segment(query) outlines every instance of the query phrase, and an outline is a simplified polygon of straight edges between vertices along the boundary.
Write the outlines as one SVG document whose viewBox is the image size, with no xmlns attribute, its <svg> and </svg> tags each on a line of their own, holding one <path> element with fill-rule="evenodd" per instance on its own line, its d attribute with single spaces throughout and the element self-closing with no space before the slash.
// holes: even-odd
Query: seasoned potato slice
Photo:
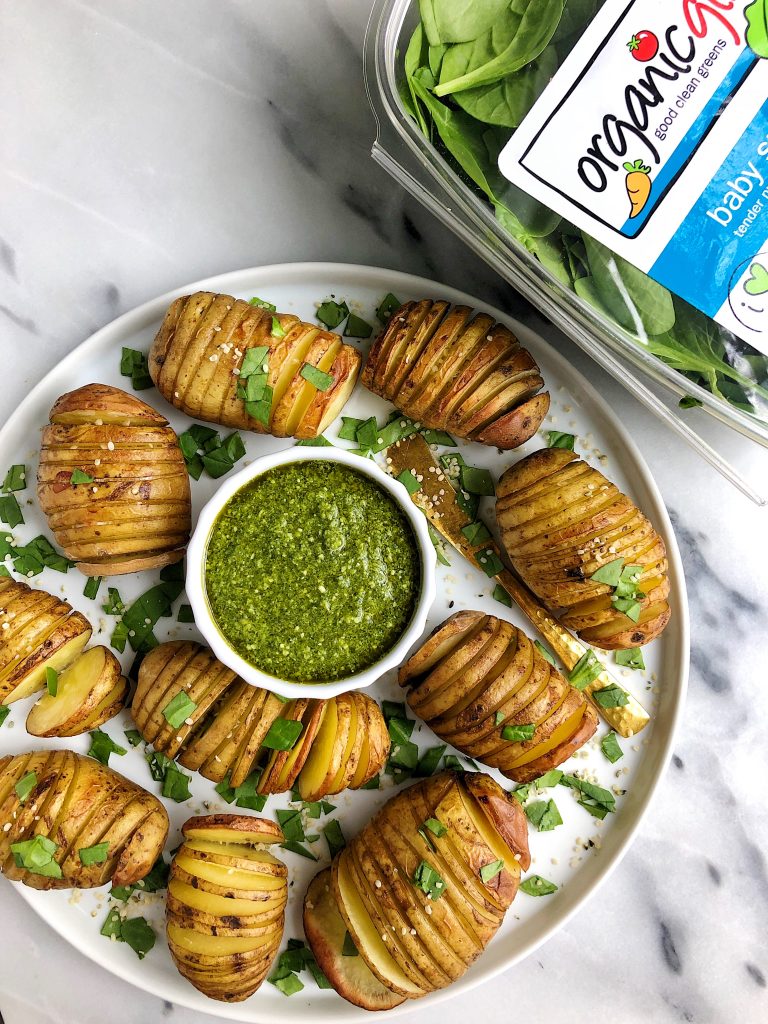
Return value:
<svg viewBox="0 0 768 1024">
<path fill-rule="evenodd" d="M 484 312 L 473 315 L 469 308 L 438 301 L 408 302 L 395 311 L 371 349 L 362 377 L 365 387 L 395 404 L 400 411 L 431 428 L 447 430 L 457 435 L 505 449 L 517 448 L 535 434 L 549 408 L 549 394 L 540 391 L 545 385 L 534 359 L 509 330 Z"/>
<path fill-rule="evenodd" d="M 56 694 L 45 693 L 32 709 L 27 717 L 26 728 L 30 735 L 41 737 L 71 737 L 96 728 L 107 721 L 121 710 L 128 688 L 127 680 L 122 676 L 120 664 L 112 652 L 103 646 L 90 648 L 58 676 Z"/>
</svg>

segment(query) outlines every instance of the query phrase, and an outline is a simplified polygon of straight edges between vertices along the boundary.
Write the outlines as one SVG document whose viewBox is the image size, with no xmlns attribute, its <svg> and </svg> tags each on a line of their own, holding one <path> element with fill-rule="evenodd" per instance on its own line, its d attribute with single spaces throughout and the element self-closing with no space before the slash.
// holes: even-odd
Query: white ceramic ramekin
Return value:
<svg viewBox="0 0 768 1024">
<path fill-rule="evenodd" d="M 250 684 L 265 688 L 285 698 L 310 697 L 328 698 L 350 690 L 368 687 L 388 670 L 399 665 L 423 633 L 428 614 L 435 597 L 435 551 L 429 535 L 426 518 L 412 502 L 403 485 L 389 476 L 373 461 L 340 449 L 300 446 L 260 458 L 225 481 L 201 511 L 187 550 L 186 589 L 197 627 L 218 658 Z M 205 588 L 205 560 L 209 535 L 219 512 L 238 490 L 266 471 L 288 464 L 316 460 L 329 461 L 349 467 L 370 478 L 392 497 L 405 516 L 413 531 L 420 559 L 421 576 L 418 600 L 410 622 L 396 643 L 381 659 L 362 671 L 329 683 L 299 683 L 278 679 L 261 671 L 244 660 L 232 647 L 219 629 L 212 615 Z"/>
</svg>

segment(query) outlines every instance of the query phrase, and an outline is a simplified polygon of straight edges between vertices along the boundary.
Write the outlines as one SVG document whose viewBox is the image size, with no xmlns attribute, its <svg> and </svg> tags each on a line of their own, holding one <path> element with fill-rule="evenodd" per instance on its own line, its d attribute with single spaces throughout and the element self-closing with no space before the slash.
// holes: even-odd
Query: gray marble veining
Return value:
<svg viewBox="0 0 768 1024">
<path fill-rule="evenodd" d="M 557 936 L 528 960 L 485 986 L 431 1011 L 418 1011 L 425 1024 L 521 1019 L 569 1024 L 590 1020 L 760 1024 L 768 1020 L 768 790 L 768 701 L 765 664 L 768 611 L 768 514 L 750 505 L 647 415 L 631 398 L 542 320 L 387 177 L 368 157 L 374 130 L 362 83 L 361 51 L 367 0 L 37 0 L 0 2 L 0 344 L 4 359 L 0 420 L 61 356 L 114 316 L 171 287 L 211 273 L 261 263 L 314 259 L 377 264 L 424 274 L 476 293 L 527 319 L 582 369 L 620 412 L 646 455 L 674 517 L 686 568 L 693 623 L 693 665 L 686 717 L 668 775 L 629 854 L 596 896 Z M 99 970 L 29 913 L 10 886 L 0 885 L 3 954 L 0 958 L 0 1007 L 10 1024 L 100 1024 L 106 1013 L 123 1024 L 200 1024 L 211 1019 L 149 997 Z M 693 411 L 696 426 L 755 482 L 768 489 L 768 456 Z"/>
</svg>

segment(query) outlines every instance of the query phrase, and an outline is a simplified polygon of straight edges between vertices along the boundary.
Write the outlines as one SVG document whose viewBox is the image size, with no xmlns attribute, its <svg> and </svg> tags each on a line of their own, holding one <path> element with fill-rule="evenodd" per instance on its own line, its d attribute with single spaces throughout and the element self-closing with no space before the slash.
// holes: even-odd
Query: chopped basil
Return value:
<svg viewBox="0 0 768 1024">
<path fill-rule="evenodd" d="M 308 363 L 304 363 L 300 371 L 300 376 L 302 377 L 320 391 L 324 392 L 328 390 L 334 382 L 334 377 L 330 374 L 320 370 L 316 367 Z"/>
<path fill-rule="evenodd" d="M 9 467 L 1 489 L 5 492 L 24 490 L 26 487 L 26 466 L 22 464 L 16 464 Z"/>
<path fill-rule="evenodd" d="M 522 805 L 528 798 L 534 783 L 527 783 L 519 786 L 514 790 L 512 792 L 512 796 Z"/>
<path fill-rule="evenodd" d="M 323 435 L 319 435 L 318 437 L 298 440 L 296 443 L 297 446 L 320 447 L 334 447 L 333 443 L 327 440 Z"/>
<path fill-rule="evenodd" d="M 512 742 L 524 742 L 530 740 L 534 735 L 536 728 L 536 724 L 523 724 L 525 725 L 507 726 L 502 729 L 501 734 L 502 739 Z"/>
<path fill-rule="evenodd" d="M 578 690 L 583 690 L 599 676 L 603 670 L 603 666 L 592 649 L 588 649 L 585 653 L 579 660 L 569 674 L 568 679 L 571 685 Z"/>
<path fill-rule="evenodd" d="M 629 698 L 626 692 L 621 687 L 616 684 L 611 685 L 592 692 L 591 696 L 602 708 L 612 708 L 626 706 L 629 702 Z"/>
<path fill-rule="evenodd" d="M 347 303 L 343 300 L 339 303 L 330 298 L 319 305 L 317 312 L 317 319 L 325 326 L 330 329 L 338 327 L 349 314 L 349 309 Z"/>
<path fill-rule="evenodd" d="M 503 571 L 504 566 L 492 547 L 475 552 L 474 556 L 485 573 L 489 578 L 493 578 Z"/>
<path fill-rule="evenodd" d="M 343 331 L 343 336 L 347 337 L 362 338 L 368 338 L 372 333 L 373 328 L 369 323 L 353 313 L 350 313 Z"/>
<path fill-rule="evenodd" d="M 93 483 L 93 477 L 82 470 L 77 468 L 71 472 L 70 481 L 73 486 L 81 484 L 86 484 Z"/>
<path fill-rule="evenodd" d="M 193 624 L 195 620 L 192 608 L 189 604 L 182 603 L 179 608 L 177 615 L 177 622 L 185 624 Z"/>
<path fill-rule="evenodd" d="M 240 382 L 251 377 L 253 375 L 260 375 L 264 373 L 265 362 L 268 358 L 270 350 L 268 346 L 255 346 L 246 350 L 241 363 L 239 376 Z"/>
<path fill-rule="evenodd" d="M 361 789 L 370 790 L 376 790 L 380 789 L 381 781 L 379 775 L 375 775 L 360 787 Z"/>
<path fill-rule="evenodd" d="M 619 558 L 602 565 L 590 578 L 592 581 L 604 584 L 614 588 L 617 586 L 621 578 L 624 562 L 624 558 Z"/>
<path fill-rule="evenodd" d="M 303 970 L 309 970 L 320 989 L 330 989 L 332 986 L 319 967 L 312 952 L 307 947 L 303 941 L 292 938 L 288 940 L 287 949 L 282 952 L 277 962 L 277 968 L 271 977 L 277 979 L 286 977 L 290 974 L 297 974 Z"/>
<path fill-rule="evenodd" d="M 495 488 L 491 474 L 488 470 L 469 466 L 465 464 L 460 467 L 460 477 L 461 488 L 470 494 L 481 496 L 493 496 L 495 493 Z"/>
<path fill-rule="evenodd" d="M 249 304 L 259 308 L 262 308 L 268 311 L 276 312 L 276 306 L 273 304 L 265 300 L 258 297 L 253 297 L 249 300 Z"/>
<path fill-rule="evenodd" d="M 424 754 L 420 757 L 416 766 L 413 772 L 414 776 L 421 778 L 428 777 L 434 774 L 443 755 L 446 748 L 446 744 L 442 744 L 427 749 Z"/>
<path fill-rule="evenodd" d="M 430 899 L 435 900 L 439 899 L 445 892 L 445 884 L 442 878 L 436 870 L 430 865 L 426 861 L 422 860 L 416 869 L 411 880 L 413 885 L 418 889 L 426 894 Z"/>
<path fill-rule="evenodd" d="M 618 665 L 634 669 L 643 670 L 646 668 L 643 657 L 642 651 L 639 647 L 634 649 L 621 650 L 615 651 L 615 660 Z"/>
<path fill-rule="evenodd" d="M 579 791 L 583 798 L 579 801 L 580 805 L 598 817 L 603 818 L 606 814 L 615 811 L 615 797 L 609 790 L 579 778 L 575 775 L 563 774 L 560 784 Z"/>
<path fill-rule="evenodd" d="M 403 484 L 409 495 L 412 495 L 420 490 L 421 486 L 412 469 L 406 469 L 399 474 L 396 479 Z"/>
<path fill-rule="evenodd" d="M 507 607 L 512 607 L 513 603 L 511 596 L 501 584 L 496 584 L 493 591 L 492 596 L 495 600 Z"/>
<path fill-rule="evenodd" d="M 550 831 L 563 823 L 558 809 L 554 801 L 550 799 L 546 801 L 542 800 L 526 805 L 525 809 L 525 813 L 529 820 L 538 831 Z"/>
<path fill-rule="evenodd" d="M 382 712 L 386 722 L 393 718 L 398 718 L 407 720 L 407 710 L 404 702 L 397 702 L 385 700 L 382 703 Z"/>
<path fill-rule="evenodd" d="M 48 665 L 45 670 L 46 685 L 47 691 L 50 696 L 55 698 L 57 696 L 58 688 L 58 672 Z"/>
<path fill-rule="evenodd" d="M 291 750 L 302 733 L 303 727 L 302 722 L 282 718 L 278 718 L 272 723 L 261 745 L 268 749 L 284 751 Z"/>
<path fill-rule="evenodd" d="M 271 322 L 271 328 L 270 332 L 271 336 L 279 339 L 285 337 L 287 333 L 283 327 L 277 315 L 272 315 Z"/>
<path fill-rule="evenodd" d="M 494 716 L 494 721 L 496 726 L 500 725 L 505 719 L 505 714 L 501 711 L 497 711 Z"/>
<path fill-rule="evenodd" d="M 281 848 L 310 860 L 317 861 L 318 859 L 312 852 L 308 850 L 300 843 L 293 841 L 287 841 L 281 844 Z"/>
<path fill-rule="evenodd" d="M 327 843 L 330 857 L 333 859 L 337 853 L 345 848 L 346 842 L 338 819 L 331 819 L 325 826 L 322 831 Z"/>
<path fill-rule="evenodd" d="M 20 803 L 24 804 L 31 793 L 37 784 L 37 776 L 35 772 L 29 772 L 18 781 L 15 786 L 15 791 Z"/>
<path fill-rule="evenodd" d="M 555 667 L 555 660 L 551 652 L 542 644 L 537 640 L 534 641 L 534 646 L 545 660 Z"/>
<path fill-rule="evenodd" d="M 402 304 L 398 298 L 394 294 L 390 292 L 383 298 L 376 311 L 376 315 L 380 322 L 386 324 L 392 315 Z"/>
<path fill-rule="evenodd" d="M 461 532 L 468 541 L 470 545 L 475 546 L 486 542 L 492 539 L 490 532 L 484 523 L 475 521 L 462 528 Z"/>
<path fill-rule="evenodd" d="M 557 891 L 558 887 L 557 885 L 536 874 L 527 877 L 520 885 L 518 889 L 528 895 L 533 896 L 543 896 L 552 894 Z"/>
<path fill-rule="evenodd" d="M 102 579 L 101 575 L 88 578 L 82 595 L 92 600 L 96 599 Z"/>
<path fill-rule="evenodd" d="M 286 996 L 290 996 L 303 990 L 304 986 L 302 982 L 295 973 L 284 968 L 279 968 L 269 976 L 267 980 Z"/>
<path fill-rule="evenodd" d="M 235 464 L 246 454 L 245 446 L 239 433 L 233 432 L 222 440 L 214 429 L 195 424 L 179 436 L 180 447 L 189 473 L 194 479 L 199 479 L 204 469 L 213 479 L 218 479 L 233 468 Z"/>
<path fill-rule="evenodd" d="M 197 708 L 197 704 L 191 700 L 187 693 L 182 690 L 173 697 L 163 710 L 163 715 L 170 726 L 174 729 L 178 729 L 191 715 Z"/>
<path fill-rule="evenodd" d="M 547 442 L 549 448 L 558 448 L 573 451 L 575 443 L 575 438 L 573 434 L 553 430 L 547 431 Z"/>
<path fill-rule="evenodd" d="M 124 942 L 132 948 L 141 961 L 155 945 L 156 937 L 154 932 L 144 917 L 136 917 L 123 920 L 120 910 L 114 906 L 110 911 L 100 932 L 103 936 Z"/>
<path fill-rule="evenodd" d="M 59 848 L 57 844 L 44 835 L 38 834 L 32 839 L 11 844 L 10 849 L 17 867 L 22 868 L 34 874 L 60 879 L 62 875 L 61 866 L 55 861 L 55 855 Z"/>
<path fill-rule="evenodd" d="M 118 616 L 122 615 L 125 610 L 125 606 L 117 589 L 112 587 L 108 587 L 108 598 L 107 603 L 102 606 L 104 611 L 109 615 Z"/>
<path fill-rule="evenodd" d="M 192 776 L 186 774 L 179 769 L 173 761 L 170 761 L 166 767 L 162 784 L 161 792 L 164 797 L 172 800 L 178 803 L 184 802 L 192 797 L 189 785 Z"/>
<path fill-rule="evenodd" d="M 1 727 L 10 714 L 10 708 L 7 706 L 0 706 L 0 727 Z"/>
<path fill-rule="evenodd" d="M 90 847 L 79 849 L 79 857 L 82 865 L 87 866 L 104 863 L 107 859 L 109 848 L 109 842 L 103 842 Z"/>
<path fill-rule="evenodd" d="M 342 425 L 337 434 L 340 439 L 348 440 L 353 442 L 357 442 L 357 430 L 366 421 L 353 417 L 342 416 Z"/>
<path fill-rule="evenodd" d="M 432 834 L 439 838 L 445 835 L 448 830 L 446 826 L 436 818 L 427 818 L 423 824 L 423 827 L 427 828 Z"/>
<path fill-rule="evenodd" d="M 153 632 L 154 627 L 161 618 L 168 617 L 172 615 L 172 606 L 183 590 L 183 578 L 177 578 L 179 568 L 169 566 L 160 573 L 161 582 L 144 593 L 122 614 L 122 624 L 127 633 L 126 638 L 134 651 L 146 651 L 156 646 L 158 642 Z M 117 647 L 116 638 L 113 633 L 112 645 Z M 173 568 L 174 572 L 168 572 Z"/>
<path fill-rule="evenodd" d="M 130 377 L 133 389 L 137 391 L 146 389 L 153 386 L 153 382 L 149 373 L 147 354 L 130 348 L 123 347 L 121 352 L 120 375 Z"/>
<path fill-rule="evenodd" d="M 625 615 L 634 622 L 638 623 L 642 608 L 640 602 L 633 598 L 618 597 L 614 596 L 611 603 L 614 608 Z"/>
<path fill-rule="evenodd" d="M 124 756 L 127 752 L 126 748 L 120 746 L 105 732 L 100 729 L 97 729 L 89 733 L 91 744 L 87 754 L 108 767 L 110 755 L 114 754 L 120 756 Z"/>
<path fill-rule="evenodd" d="M 563 771 L 554 768 L 533 781 L 537 789 L 540 790 L 553 787 L 558 785 L 563 776 Z"/>
<path fill-rule="evenodd" d="M 403 743 L 411 738 L 416 721 L 405 717 L 393 716 L 388 719 L 388 731 L 393 744 Z"/>
<path fill-rule="evenodd" d="M 428 532 L 433 544 L 438 562 L 443 565 L 450 566 L 451 564 L 446 554 L 444 540 L 428 521 Z"/>
<path fill-rule="evenodd" d="M 444 431 L 432 428 L 420 429 L 420 432 L 428 445 L 456 446 L 456 442 L 451 435 Z"/>
<path fill-rule="evenodd" d="M 17 526 L 24 524 L 25 521 L 20 506 L 15 496 L 13 493 L 0 496 L 0 520 L 12 529 Z M 20 571 L 17 567 L 17 571 Z"/>
<path fill-rule="evenodd" d="M 359 955 L 358 950 L 348 930 L 345 934 L 342 947 L 342 956 L 349 957 L 355 957 Z"/>
<path fill-rule="evenodd" d="M 262 398 L 256 402 L 250 402 L 246 401 L 245 406 L 247 414 L 267 429 L 269 428 L 271 414 L 273 395 L 273 388 L 270 386 L 265 386 Z"/>
<path fill-rule="evenodd" d="M 621 759 L 624 755 L 619 743 L 617 735 L 613 730 L 603 737 L 600 744 L 602 753 L 612 764 Z"/>
<path fill-rule="evenodd" d="M 8 547 L 8 553 L 10 553 L 14 563 L 14 571 L 29 577 L 37 575 L 46 567 L 64 573 L 74 564 L 56 550 L 52 543 L 45 536 L 39 535 L 24 546 Z"/>
<path fill-rule="evenodd" d="M 356 441 L 364 448 L 373 449 L 377 443 L 379 431 L 377 421 L 375 417 L 371 417 L 366 420 L 360 422 L 356 432 Z"/>
<path fill-rule="evenodd" d="M 124 730 L 124 735 L 131 746 L 135 747 L 143 742 L 143 738 L 137 729 L 130 729 L 128 730 Z"/>
<path fill-rule="evenodd" d="M 154 781 L 158 782 L 162 782 L 164 778 L 167 766 L 172 762 L 168 757 L 159 751 L 148 750 L 145 754 L 150 773 Z"/>
<path fill-rule="evenodd" d="M 480 872 L 481 881 L 486 884 L 500 873 L 504 868 L 504 861 L 499 859 L 481 867 Z"/>
</svg>

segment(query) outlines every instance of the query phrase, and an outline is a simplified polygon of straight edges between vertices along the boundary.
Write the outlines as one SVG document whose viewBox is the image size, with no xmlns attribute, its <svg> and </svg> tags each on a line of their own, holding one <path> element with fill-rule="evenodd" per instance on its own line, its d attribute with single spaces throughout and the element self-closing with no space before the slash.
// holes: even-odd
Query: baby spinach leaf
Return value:
<svg viewBox="0 0 768 1024">
<path fill-rule="evenodd" d="M 675 324 L 675 311 L 671 293 L 628 262 L 585 233 L 584 238 L 588 260 L 597 294 L 611 318 L 628 331 L 641 337 L 662 334 L 672 329 Z"/>
<path fill-rule="evenodd" d="M 443 43 L 459 43 L 474 39 L 491 28 L 503 16 L 510 0 L 419 0 L 420 13 L 431 46 Z"/>
<path fill-rule="evenodd" d="M 548 46 L 537 58 L 521 70 L 482 85 L 456 93 L 455 100 L 460 107 L 472 116 L 485 123 L 516 129 L 522 122 L 558 68 L 558 59 L 554 47 Z"/>
</svg>

